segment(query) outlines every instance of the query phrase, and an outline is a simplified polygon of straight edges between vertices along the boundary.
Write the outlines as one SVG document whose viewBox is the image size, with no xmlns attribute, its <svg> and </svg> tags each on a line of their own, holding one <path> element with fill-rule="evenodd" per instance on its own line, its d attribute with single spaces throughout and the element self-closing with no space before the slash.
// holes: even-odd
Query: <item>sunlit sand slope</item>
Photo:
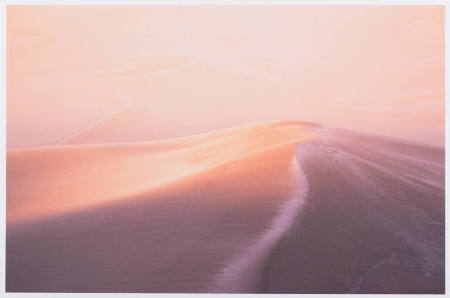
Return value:
<svg viewBox="0 0 450 298">
<path fill-rule="evenodd" d="M 269 123 L 236 128 L 172 141 L 123 145 L 60 147 L 13 151 L 8 152 L 8 174 L 7 291 L 176 292 L 209 291 L 228 262 L 236 256 L 246 252 L 271 225 L 281 205 L 292 198 L 301 186 L 295 155 L 297 144 L 310 137 L 314 127 L 297 123 Z"/>
<path fill-rule="evenodd" d="M 298 122 L 280 122 L 249 125 L 190 137 L 149 143 L 65 146 L 9 151 L 7 159 L 7 230 L 6 291 L 119 292 L 261 292 L 284 293 L 443 293 L 444 286 L 444 150 L 394 139 L 359 134 Z"/>
</svg>

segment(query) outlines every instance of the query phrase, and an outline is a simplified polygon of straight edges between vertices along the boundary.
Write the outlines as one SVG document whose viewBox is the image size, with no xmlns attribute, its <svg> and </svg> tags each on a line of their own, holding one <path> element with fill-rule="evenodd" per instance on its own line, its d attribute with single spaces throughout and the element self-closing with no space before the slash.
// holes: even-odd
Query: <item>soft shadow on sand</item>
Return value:
<svg viewBox="0 0 450 298">
<path fill-rule="evenodd" d="M 7 159 L 7 238 L 6 291 L 65 292 L 236 292 L 303 293 L 437 293 L 444 292 L 444 149 L 392 139 L 365 135 L 299 122 L 272 122 L 245 126 L 184 138 L 148 143 L 66 146 L 9 151 Z"/>
</svg>

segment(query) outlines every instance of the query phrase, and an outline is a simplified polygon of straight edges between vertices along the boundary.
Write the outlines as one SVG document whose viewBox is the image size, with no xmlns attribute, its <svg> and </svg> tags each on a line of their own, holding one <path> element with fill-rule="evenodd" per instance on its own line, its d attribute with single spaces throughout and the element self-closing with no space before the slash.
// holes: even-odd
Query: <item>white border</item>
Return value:
<svg viewBox="0 0 450 298">
<path fill-rule="evenodd" d="M 393 1 L 383 0 L 350 0 L 346 1 L 338 0 L 219 0 L 0 0 L 0 27 L 1 33 L 0 64 L 1 68 L 0 75 L 0 195 L 0 209 L 1 228 L 0 235 L 0 279 L 0 295 L 10 297 L 39 297 L 43 298 L 60 297 L 166 297 L 217 297 L 258 297 L 260 294 L 169 294 L 151 293 L 147 294 L 131 293 L 104 293 L 100 294 L 92 293 L 5 293 L 5 247 L 6 225 L 6 60 L 6 26 L 7 22 L 6 5 L 13 5 L 278 5 L 407 5 L 446 5 L 445 12 L 446 16 L 445 23 L 445 92 L 445 113 L 447 117 L 450 108 L 448 91 L 450 86 L 449 69 L 449 49 L 448 44 L 450 28 L 449 13 L 449 1 L 430 0 L 426 1 L 414 0 L 397 0 Z M 450 281 L 448 262 L 448 251 L 450 234 L 446 219 L 445 246 L 445 256 L 446 294 Z M 355 294 L 351 295 L 343 294 L 301 294 L 303 296 L 324 297 L 322 296 L 357 297 L 375 296 L 366 294 Z M 446 116 L 445 147 L 450 149 L 449 122 Z M 292 297 L 299 294 L 265 294 L 265 297 Z M 446 215 L 450 207 L 448 192 L 446 191 L 445 195 Z M 446 172 L 450 164 L 449 159 L 450 155 L 446 152 Z M 450 177 L 446 174 L 445 185 L 450 185 Z M 390 297 L 403 297 L 408 295 L 390 294 Z M 416 295 L 416 297 L 434 297 L 437 295 Z"/>
<path fill-rule="evenodd" d="M 254 0 L 3 0 L 8 5 L 277 5 L 275 6 L 284 5 L 444 5 L 449 3 L 449 1 L 441 0 L 430 0 L 426 1 L 420 0 L 351 0 L 344 1 L 340 0 Z"/>
<path fill-rule="evenodd" d="M 448 201 L 449 198 L 447 188 L 450 184 L 449 185 L 450 179 L 448 174 L 449 164 L 450 166 L 449 156 L 447 148 L 450 148 L 449 127 L 449 122 L 447 117 L 450 108 L 449 103 L 449 88 L 450 84 L 449 73 L 449 36 L 450 30 L 449 11 L 449 7 L 448 2 L 445 8 L 445 90 L 445 125 L 445 168 L 445 210 L 445 293 L 448 293 L 450 278 L 449 274 L 448 251 L 450 241 L 449 240 L 450 234 L 448 226 L 448 213 L 450 204 Z"/>
<path fill-rule="evenodd" d="M 0 19 L 1 23 L 0 26 L 1 33 L 0 64 L 1 68 L 0 73 L 0 89 L 1 93 L 0 98 L 0 196 L 1 200 L 0 207 L 0 219 L 1 223 L 0 242 L 0 247 L 2 248 L 0 251 L 0 288 L 3 293 L 5 290 L 5 256 L 6 240 L 5 242 L 6 234 L 6 59 L 6 23 L 7 25 L 6 16 L 6 7 L 4 1 L 1 0 L 0 9 Z"/>
</svg>

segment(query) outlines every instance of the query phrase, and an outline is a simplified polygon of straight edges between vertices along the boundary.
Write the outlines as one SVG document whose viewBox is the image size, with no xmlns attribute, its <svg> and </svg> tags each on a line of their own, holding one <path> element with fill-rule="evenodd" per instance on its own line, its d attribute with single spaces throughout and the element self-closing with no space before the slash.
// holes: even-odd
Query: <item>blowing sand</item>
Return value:
<svg viewBox="0 0 450 298">
<path fill-rule="evenodd" d="M 442 149 L 384 137 L 364 135 L 300 122 L 270 122 L 250 125 L 173 140 L 145 143 L 63 146 L 9 151 L 7 161 L 7 234 L 6 291 L 63 292 L 140 292 L 329 293 L 442 293 L 444 289 L 444 173 Z"/>
</svg>

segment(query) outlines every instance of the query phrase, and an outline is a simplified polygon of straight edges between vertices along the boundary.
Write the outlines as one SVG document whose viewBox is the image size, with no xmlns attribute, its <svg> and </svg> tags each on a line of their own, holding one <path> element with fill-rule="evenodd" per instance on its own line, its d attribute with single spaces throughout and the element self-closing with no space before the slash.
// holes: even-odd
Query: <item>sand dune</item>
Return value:
<svg viewBox="0 0 450 298">
<path fill-rule="evenodd" d="M 309 186 L 307 203 L 294 224 L 267 261 L 260 291 L 278 293 L 444 293 L 444 150 L 389 138 L 369 136 L 336 130 L 329 130 L 320 132 L 320 138 L 300 148 L 299 160 L 306 174 Z"/>
<path fill-rule="evenodd" d="M 266 124 L 238 128 L 170 141 L 135 144 L 68 146 L 21 150 L 12 150 L 8 152 L 8 218 L 8 222 L 62 213 L 104 202 L 123 200 L 136 196 L 148 196 L 150 192 L 173 183 L 182 183 L 197 175 L 234 163 L 248 163 L 255 155 L 268 156 L 276 162 L 281 162 L 282 158 L 291 162 L 295 149 L 295 144 L 308 137 L 311 133 L 310 129 L 300 129 L 296 123 L 290 125 Z M 291 155 L 279 156 L 283 151 L 290 151 Z"/>
<path fill-rule="evenodd" d="M 10 5 L 7 9 L 7 69 L 6 290 L 14 292 L 153 292 L 272 293 L 444 293 L 444 199 L 445 71 L 445 6 L 432 6 L 303 6 L 180 5 L 44 6 Z M 269 122 L 279 118 L 321 123 Z M 385 134 L 399 139 L 367 134 Z"/>
<path fill-rule="evenodd" d="M 7 234 L 6 291 L 121 292 L 261 292 L 284 293 L 343 293 L 347 292 L 442 293 L 444 289 L 444 149 L 389 138 L 359 134 L 301 122 L 273 122 L 243 126 L 189 137 L 156 142 L 118 144 L 61 146 L 7 151 Z"/>
</svg>

